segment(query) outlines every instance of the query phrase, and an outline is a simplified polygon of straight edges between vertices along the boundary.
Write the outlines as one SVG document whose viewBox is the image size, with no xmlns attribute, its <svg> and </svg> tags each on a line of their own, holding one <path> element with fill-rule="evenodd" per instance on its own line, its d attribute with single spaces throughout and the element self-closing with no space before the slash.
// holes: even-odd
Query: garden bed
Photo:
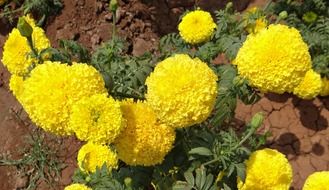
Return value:
<svg viewBox="0 0 329 190">
<path fill-rule="evenodd" d="M 306 178 L 314 171 L 329 170 L 329 97 L 323 97 L 312 100 L 303 100 L 291 94 L 280 95 L 269 93 L 263 95 L 260 101 L 253 105 L 245 105 L 241 102 L 238 103 L 234 120 L 240 127 L 250 120 L 253 115 L 260 111 L 264 113 L 265 120 L 261 130 L 269 130 L 273 136 L 268 138 L 266 146 L 277 150 L 286 155 L 294 171 L 292 189 L 301 189 Z M 178 18 L 187 8 L 193 8 L 193 1 L 174 1 L 158 0 L 142 2 L 135 0 L 133 1 L 119 1 L 119 6 L 117 26 L 119 35 L 125 37 L 127 41 L 131 43 L 128 50 L 129 54 L 139 56 L 146 52 L 157 53 L 159 39 L 165 34 L 177 31 Z M 111 39 L 112 29 L 112 15 L 107 9 L 105 2 L 92 0 L 63 0 L 64 8 L 58 16 L 50 17 L 45 28 L 46 33 L 53 45 L 58 46 L 58 39 L 69 39 L 76 40 L 92 51 L 103 42 Z M 0 68 L 0 129 L 1 133 L 0 144 L 0 154 L 10 154 L 15 158 L 21 157 L 16 151 L 27 144 L 24 142 L 25 136 L 36 128 L 25 113 L 20 113 L 22 108 L 10 91 L 8 86 L 10 74 L 1 63 Z M 60 159 L 67 165 L 62 172 L 55 189 L 61 189 L 71 183 L 71 178 L 76 167 L 76 160 L 77 152 L 82 144 L 75 137 L 63 138 L 60 143 L 52 141 L 52 137 L 47 135 L 48 143 L 58 147 Z M 13 166 L 0 167 L 0 189 L 20 189 L 25 187 L 28 179 L 19 176 Z M 0 22 L 0 57 L 2 57 L 2 48 L 7 36 L 11 29 L 6 22 Z M 199 4 L 205 8 L 218 9 L 226 5 L 219 3 L 212 4 L 201 0 Z M 242 1 L 237 3 L 237 8 L 241 11 L 247 7 L 247 3 Z M 256 6 L 264 6 L 264 1 L 250 3 L 249 7 Z M 50 189 L 47 185 L 41 182 L 37 189 Z M 218 56 L 214 62 L 222 62 L 222 57 Z"/>
</svg>

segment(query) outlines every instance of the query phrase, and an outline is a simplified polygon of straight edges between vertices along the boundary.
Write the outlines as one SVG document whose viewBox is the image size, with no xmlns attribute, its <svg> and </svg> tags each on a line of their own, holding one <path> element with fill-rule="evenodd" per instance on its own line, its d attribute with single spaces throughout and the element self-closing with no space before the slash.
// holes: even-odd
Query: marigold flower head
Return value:
<svg viewBox="0 0 329 190">
<path fill-rule="evenodd" d="M 310 175 L 306 180 L 304 185 L 303 190 L 329 190 L 329 185 L 328 187 L 329 181 L 329 171 L 322 171 L 320 172 L 316 172 Z"/>
<path fill-rule="evenodd" d="M 7 40 L 4 45 L 3 55 L 2 60 L 3 63 L 7 68 L 11 74 L 24 75 L 28 71 L 28 67 L 32 64 L 33 60 L 29 55 L 32 51 L 30 47 L 26 38 L 21 35 L 17 28 L 14 28 L 9 35 Z M 50 47 L 50 43 L 45 34 L 44 30 L 41 28 L 36 26 L 35 22 L 30 16 L 25 16 L 24 19 L 30 24 L 33 29 L 32 37 L 33 43 L 37 51 L 41 51 L 43 49 Z"/>
<path fill-rule="evenodd" d="M 262 30 L 255 34 L 249 35 L 243 45 L 240 49 L 234 62 L 237 66 L 239 74 L 249 80 L 250 84 L 264 92 L 273 92 L 281 94 L 285 92 L 292 92 L 297 85 L 302 81 L 307 71 L 311 69 L 311 57 L 308 51 L 308 46 L 303 40 L 298 30 L 294 28 L 289 28 L 288 26 L 277 24 L 279 25 L 271 25 L 267 28 Z"/>
<path fill-rule="evenodd" d="M 322 77 L 322 89 L 320 93 L 321 96 L 328 96 L 329 94 L 329 78 L 328 80 L 325 76 L 323 79 Z"/>
<path fill-rule="evenodd" d="M 97 94 L 90 97 L 85 97 L 80 100 L 74 104 L 72 108 L 72 112 L 70 118 L 70 128 L 74 131 L 76 135 L 80 140 L 87 141 L 91 141 L 98 144 L 107 144 L 112 143 L 119 134 L 124 127 L 125 126 L 125 122 L 121 112 L 120 103 L 116 101 L 111 97 L 107 97 L 107 94 Z"/>
<path fill-rule="evenodd" d="M 174 129 L 163 124 L 158 124 L 156 116 L 154 112 L 146 103 L 142 102 L 134 103 L 132 99 L 121 102 L 121 106 L 123 113 L 124 118 L 127 120 L 127 127 L 123 131 L 118 137 L 115 142 L 115 146 L 118 153 L 118 157 L 128 165 L 137 165 L 150 166 L 162 163 L 162 162 L 167 154 L 172 148 L 172 146 L 175 140 L 175 133 Z"/>
<path fill-rule="evenodd" d="M 161 122 L 163 122 L 174 127 L 186 127 L 203 122 L 210 114 L 214 106 L 217 94 L 217 76 L 206 64 L 197 58 L 192 59 L 187 55 L 179 54 L 172 57 L 168 58 L 161 62 L 155 67 L 154 71 L 146 80 L 148 91 L 146 95 L 147 103 L 153 108 Z"/>
<path fill-rule="evenodd" d="M 95 173 L 97 168 L 101 168 L 104 164 L 105 162 L 108 169 L 111 170 L 118 167 L 118 161 L 117 154 L 113 151 L 107 146 L 105 145 L 95 144 L 91 142 L 88 142 L 88 143 L 82 146 L 79 151 L 77 159 L 80 170 L 89 173 Z"/>
<path fill-rule="evenodd" d="M 200 10 L 196 10 L 186 14 L 182 19 L 178 27 L 179 32 L 182 38 L 188 43 L 192 44 L 196 44 L 208 41 L 211 37 L 213 33 L 216 28 L 216 25 L 212 18 L 210 13 L 205 11 Z"/>
<path fill-rule="evenodd" d="M 68 127 L 69 118 L 72 107 L 74 103 L 84 97 L 88 97 L 97 94 L 106 92 L 105 85 L 102 77 L 97 70 L 92 67 L 85 64 L 74 64 L 71 66 L 65 64 L 46 62 L 43 64 L 39 65 L 31 71 L 30 76 L 24 82 L 24 89 L 20 98 L 22 104 L 32 120 L 40 127 L 49 132 L 59 135 L 68 135 L 72 134 L 72 130 Z"/>
<path fill-rule="evenodd" d="M 311 99 L 317 96 L 321 92 L 322 88 L 322 82 L 320 74 L 319 74 L 312 70 L 308 70 L 304 78 L 299 85 L 295 88 L 293 93 L 303 99 Z"/>
<path fill-rule="evenodd" d="M 23 77 L 16 75 L 11 75 L 11 77 L 9 83 L 9 87 L 11 91 L 12 91 L 14 95 L 17 99 L 18 100 L 20 101 L 20 98 L 24 88 L 24 82 Z"/>
<path fill-rule="evenodd" d="M 65 187 L 64 190 L 93 190 L 87 186 L 83 184 L 74 183 L 76 184 L 72 184 L 70 185 Z"/>
<path fill-rule="evenodd" d="M 276 150 L 266 148 L 266 149 L 256 151 L 250 155 L 249 159 L 246 162 L 246 178 L 244 183 L 240 180 L 238 180 L 238 189 L 241 190 L 288 190 L 292 181 L 292 169 L 286 157 L 281 153 Z"/>
</svg>

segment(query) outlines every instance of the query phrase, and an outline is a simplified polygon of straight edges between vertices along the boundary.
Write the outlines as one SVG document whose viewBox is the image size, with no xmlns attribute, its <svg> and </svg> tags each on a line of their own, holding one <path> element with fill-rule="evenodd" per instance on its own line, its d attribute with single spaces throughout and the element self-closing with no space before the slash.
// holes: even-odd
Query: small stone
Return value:
<svg viewBox="0 0 329 190">
<path fill-rule="evenodd" d="M 138 38 L 134 41 L 133 45 L 133 49 L 132 54 L 135 56 L 140 56 L 144 54 L 146 52 L 150 50 L 152 46 L 150 42 L 145 41 L 144 39 Z"/>
</svg>

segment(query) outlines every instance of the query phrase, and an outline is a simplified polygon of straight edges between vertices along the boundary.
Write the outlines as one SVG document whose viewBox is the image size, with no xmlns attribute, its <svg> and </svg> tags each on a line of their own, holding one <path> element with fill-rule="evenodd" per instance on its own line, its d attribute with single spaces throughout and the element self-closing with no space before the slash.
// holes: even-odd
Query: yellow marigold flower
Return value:
<svg viewBox="0 0 329 190">
<path fill-rule="evenodd" d="M 88 142 L 88 143 L 82 146 L 79 151 L 77 159 L 80 170 L 89 173 L 94 173 L 96 170 L 96 168 L 100 168 L 106 163 L 107 168 L 112 171 L 112 168 L 117 168 L 118 166 L 118 161 L 117 154 L 113 151 L 107 146 L 105 145 L 95 144 L 91 142 Z"/>
<path fill-rule="evenodd" d="M 70 118 L 70 127 L 75 133 L 77 137 L 81 140 L 86 141 L 90 141 L 99 144 L 107 144 L 112 143 L 119 134 L 125 125 L 120 106 L 120 103 L 115 101 L 112 97 L 107 97 L 107 94 L 97 94 L 90 97 L 85 97 L 78 101 L 72 108 L 72 112 Z"/>
<path fill-rule="evenodd" d="M 317 96 L 321 92 L 322 88 L 322 82 L 320 74 L 319 74 L 312 70 L 309 70 L 306 74 L 304 78 L 299 85 L 295 88 L 293 93 L 301 98 L 306 99 L 311 99 Z"/>
<path fill-rule="evenodd" d="M 246 178 L 244 183 L 240 180 L 238 180 L 238 189 L 241 190 L 288 190 L 292 181 L 292 169 L 286 157 L 281 153 L 276 150 L 272 149 L 264 148 L 266 149 L 256 151 L 250 155 L 250 158 L 246 162 Z"/>
<path fill-rule="evenodd" d="M 212 18 L 210 13 L 205 11 L 200 10 L 196 10 L 186 14 L 182 19 L 178 27 L 179 32 L 182 38 L 188 43 L 192 44 L 196 44 L 204 42 L 210 40 L 211 37 L 216 27 L 216 25 Z"/>
<path fill-rule="evenodd" d="M 127 127 L 123 131 L 118 137 L 115 142 L 115 146 L 118 152 L 118 157 L 128 165 L 137 165 L 150 166 L 162 163 L 162 162 L 167 154 L 172 148 L 172 146 L 175 140 L 175 133 L 174 129 L 163 124 L 158 124 L 156 116 L 154 112 L 147 104 L 143 102 L 139 102 L 135 103 L 131 99 L 122 102 L 121 107 L 124 117 L 127 121 Z"/>
<path fill-rule="evenodd" d="M 249 35 L 243 45 L 240 49 L 234 62 L 237 66 L 239 74 L 249 80 L 250 84 L 264 92 L 273 92 L 281 94 L 285 92 L 292 92 L 297 85 L 302 81 L 307 71 L 311 69 L 311 57 L 308 51 L 308 46 L 303 40 L 298 30 L 294 28 L 289 28 L 288 26 L 277 24 L 279 25 L 271 25 L 266 29 L 264 29 L 255 34 Z"/>
<path fill-rule="evenodd" d="M 329 190 L 329 185 L 328 187 L 329 181 L 329 171 L 322 171 L 320 172 L 316 172 L 310 175 L 306 180 L 304 185 L 303 190 Z"/>
<path fill-rule="evenodd" d="M 85 64 L 74 64 L 71 66 L 65 64 L 46 62 L 43 64 L 38 66 L 30 72 L 30 77 L 24 81 L 24 89 L 21 95 L 21 103 L 33 121 L 40 127 L 49 132 L 59 135 L 68 135 L 72 134 L 72 130 L 68 127 L 69 118 L 72 107 L 74 103 L 84 97 L 88 97 L 97 94 L 106 92 L 105 85 L 102 77 L 97 70 L 92 67 Z"/>
<path fill-rule="evenodd" d="M 75 183 L 77 184 L 72 184 L 64 188 L 64 190 L 93 190 L 87 186 L 83 184 L 81 184 Z"/>
<path fill-rule="evenodd" d="M 9 83 L 9 87 L 11 91 L 12 91 L 14 95 L 17 99 L 18 100 L 20 101 L 20 98 L 24 88 L 24 82 L 23 77 L 16 75 L 11 75 L 11 77 Z"/>
<path fill-rule="evenodd" d="M 32 62 L 29 58 L 29 54 L 31 53 L 31 49 L 28 43 L 26 38 L 21 35 L 17 28 L 14 28 L 10 34 L 7 40 L 4 45 L 2 61 L 12 75 L 13 74 L 22 75 L 26 73 L 28 68 Z M 33 43 L 37 51 L 41 51 L 43 49 L 50 47 L 50 43 L 45 34 L 42 28 L 37 27 L 33 19 L 28 16 L 24 16 L 25 20 L 30 24 L 33 29 L 32 37 Z"/>
<path fill-rule="evenodd" d="M 322 77 L 322 89 L 320 93 L 321 96 L 328 96 L 329 94 L 329 79 L 328 79 L 324 77 L 323 79 Z"/>
<path fill-rule="evenodd" d="M 266 18 L 258 18 L 255 22 L 254 24 L 249 24 L 246 29 L 250 35 L 252 33 L 254 34 L 259 32 L 267 27 L 267 23 L 265 19 Z"/>
<path fill-rule="evenodd" d="M 168 58 L 161 62 L 156 66 L 154 71 L 146 80 L 148 91 L 146 96 L 148 104 L 152 107 L 162 122 L 174 127 L 186 127 L 203 122 L 210 114 L 214 106 L 217 94 L 217 84 L 216 82 L 218 78 L 214 72 L 203 62 L 197 58 L 192 59 L 187 55 L 179 54 L 172 57 Z"/>
</svg>

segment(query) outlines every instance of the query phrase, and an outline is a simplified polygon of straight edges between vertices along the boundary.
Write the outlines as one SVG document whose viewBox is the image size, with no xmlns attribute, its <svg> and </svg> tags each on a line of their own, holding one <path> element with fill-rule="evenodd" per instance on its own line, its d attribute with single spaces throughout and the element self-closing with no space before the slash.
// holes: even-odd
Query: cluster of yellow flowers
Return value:
<svg viewBox="0 0 329 190">
<path fill-rule="evenodd" d="M 85 64 L 80 64 L 76 63 L 71 66 L 54 62 L 47 62 L 38 66 L 30 72 L 30 76 L 23 83 L 23 89 L 17 90 L 16 94 L 21 90 L 18 98 L 29 115 L 34 122 L 45 130 L 54 134 L 63 136 L 72 134 L 73 132 L 69 124 L 70 114 L 74 103 L 84 97 L 92 96 L 93 95 L 106 92 L 105 85 L 101 75 L 99 74 L 97 70 L 92 67 Z M 19 79 L 16 83 L 20 83 Z"/>
<path fill-rule="evenodd" d="M 64 190 L 93 190 L 87 186 L 83 184 L 81 184 L 75 183 L 77 184 L 72 184 L 64 188 Z"/>
<path fill-rule="evenodd" d="M 29 58 L 30 56 L 31 49 L 26 38 L 22 36 L 17 28 L 14 28 L 9 35 L 7 40 L 4 45 L 3 55 L 2 62 L 7 68 L 11 74 L 22 75 L 26 74 L 28 68 L 34 60 Z M 40 51 L 49 47 L 50 47 L 50 43 L 48 39 L 45 34 L 44 30 L 41 28 L 36 26 L 35 21 L 29 16 L 22 17 L 30 24 L 33 30 L 32 36 L 33 44 L 36 50 Z"/>
<path fill-rule="evenodd" d="M 127 120 L 127 126 L 117 139 L 115 143 L 119 158 L 129 165 L 140 165 L 149 166 L 157 164 L 162 162 L 169 151 L 170 151 L 175 140 L 175 130 L 171 127 L 164 124 L 160 124 L 157 120 L 156 115 L 149 105 L 144 102 L 134 102 L 130 99 L 121 103 L 124 118 L 128 119 Z"/>
<path fill-rule="evenodd" d="M 152 74 L 146 79 L 146 83 L 148 90 L 146 96 L 148 103 L 155 111 L 160 121 L 174 127 L 187 127 L 204 121 L 210 114 L 213 108 L 217 95 L 217 83 L 218 77 L 206 64 L 197 58 L 193 59 L 187 55 L 179 54 L 172 57 L 170 57 L 159 63 Z"/>
<path fill-rule="evenodd" d="M 249 35 L 243 45 L 240 49 L 234 62 L 237 66 L 240 75 L 248 79 L 251 85 L 259 89 L 264 92 L 273 92 L 281 94 L 285 92 L 292 92 L 302 98 L 308 99 L 313 98 L 321 92 L 322 86 L 320 75 L 311 70 L 311 57 L 308 51 L 308 46 L 303 40 L 298 30 L 284 25 L 276 24 L 278 25 L 271 25 L 266 29 L 262 30 L 255 34 Z"/>
<path fill-rule="evenodd" d="M 95 144 L 91 142 L 88 142 L 88 143 L 82 146 L 78 153 L 78 157 L 77 157 L 79 168 L 83 171 L 90 173 L 91 173 L 95 172 L 97 167 L 100 169 L 105 162 L 106 164 L 110 171 L 113 168 L 117 168 L 118 161 L 117 154 L 113 151 L 106 145 Z"/>
<path fill-rule="evenodd" d="M 288 190 L 292 181 L 292 169 L 286 157 L 281 153 L 273 149 L 265 149 L 256 151 L 251 154 L 249 158 L 246 162 L 246 177 L 244 183 L 240 180 L 238 180 L 238 189 L 241 190 Z"/>
<path fill-rule="evenodd" d="M 216 25 L 213 20 L 209 12 L 204 11 L 200 10 L 196 10 L 188 13 L 183 17 L 178 27 L 179 32 L 182 38 L 188 43 L 193 44 L 197 44 L 210 40 L 211 37 L 216 28 Z"/>
<path fill-rule="evenodd" d="M 329 171 L 322 171 L 320 172 L 316 172 L 310 175 L 305 182 L 303 189 L 304 190 L 328 190 L 329 188 Z"/>
</svg>

